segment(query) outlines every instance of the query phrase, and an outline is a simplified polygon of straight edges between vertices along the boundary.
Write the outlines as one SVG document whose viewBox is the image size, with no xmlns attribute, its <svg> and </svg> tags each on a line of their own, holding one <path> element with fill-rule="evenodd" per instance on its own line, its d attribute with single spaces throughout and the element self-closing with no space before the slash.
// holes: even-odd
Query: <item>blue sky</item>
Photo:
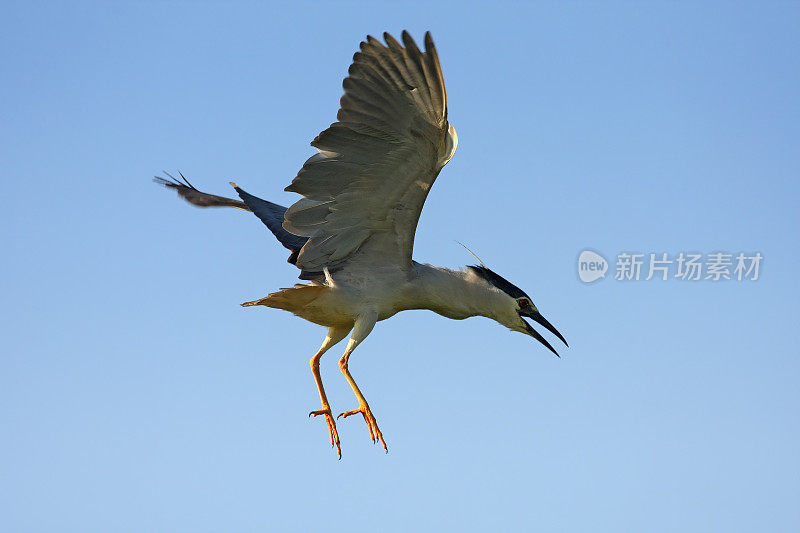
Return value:
<svg viewBox="0 0 800 533">
<path fill-rule="evenodd" d="M 4 2 L 0 10 L 2 245 L 0 328 L 0 528 L 14 532 L 539 530 L 544 531 L 797 531 L 800 526 L 800 354 L 798 338 L 800 191 L 800 8 L 797 3 L 503 4 L 371 4 L 59 3 Z M 149 181 L 160 170 L 183 171 L 201 190 L 228 195 L 232 178 L 249 192 L 286 205 L 296 198 L 282 190 L 313 150 L 307 143 L 334 119 L 349 61 L 366 33 L 434 32 L 448 86 L 450 117 L 459 134 L 459 151 L 438 179 L 423 212 L 415 247 L 416 260 L 454 268 L 474 261 L 454 240 L 466 242 L 495 270 L 526 290 L 571 344 L 559 361 L 534 341 L 482 318 L 454 322 L 420 310 L 383 321 L 353 355 L 350 367 L 375 412 L 391 453 L 371 444 L 361 419 L 339 422 L 344 459 L 337 461 L 322 421 L 305 417 L 319 403 L 308 363 L 325 331 L 282 311 L 238 306 L 296 281 L 284 251 L 255 217 L 239 211 L 194 209 Z M 578 254 L 588 247 L 614 262 L 617 253 L 759 252 L 765 257 L 757 282 L 614 281 L 581 284 L 575 271 Z M 356 402 L 336 366 L 343 344 L 323 358 L 323 377 L 335 412 L 352 409 Z"/>
</svg>

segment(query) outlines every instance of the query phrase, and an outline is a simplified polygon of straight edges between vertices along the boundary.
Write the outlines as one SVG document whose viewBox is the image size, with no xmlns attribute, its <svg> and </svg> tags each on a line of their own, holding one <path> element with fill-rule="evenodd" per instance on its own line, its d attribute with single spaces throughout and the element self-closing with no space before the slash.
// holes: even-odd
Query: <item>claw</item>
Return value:
<svg viewBox="0 0 800 533">
<path fill-rule="evenodd" d="M 336 426 L 335 421 L 329 408 L 309 412 L 309 417 L 324 416 L 328 427 L 331 444 L 331 446 L 336 448 L 339 459 L 341 460 L 341 453 L 340 442 Z"/>
<path fill-rule="evenodd" d="M 385 450 L 388 454 L 388 448 L 384 440 L 381 432 L 377 424 L 377 422 L 368 405 L 362 404 L 359 408 L 341 413 L 337 417 L 337 419 L 341 417 L 346 418 L 357 413 L 361 413 L 367 426 L 373 444 L 377 443 L 379 440 Z"/>
</svg>

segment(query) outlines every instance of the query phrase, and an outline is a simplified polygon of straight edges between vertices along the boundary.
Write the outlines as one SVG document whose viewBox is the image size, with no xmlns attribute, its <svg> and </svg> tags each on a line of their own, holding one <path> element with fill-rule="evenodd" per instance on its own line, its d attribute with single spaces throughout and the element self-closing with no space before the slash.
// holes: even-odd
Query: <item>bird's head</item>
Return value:
<svg viewBox="0 0 800 533">
<path fill-rule="evenodd" d="M 497 297 L 493 299 L 492 310 L 486 315 L 512 330 L 526 334 L 540 342 L 557 356 L 559 355 L 546 339 L 533 328 L 524 318 L 529 318 L 538 323 L 553 334 L 568 346 L 567 342 L 551 323 L 543 317 L 529 296 L 516 286 L 487 267 L 475 265 L 467 267 L 471 273 L 489 285 Z"/>
</svg>

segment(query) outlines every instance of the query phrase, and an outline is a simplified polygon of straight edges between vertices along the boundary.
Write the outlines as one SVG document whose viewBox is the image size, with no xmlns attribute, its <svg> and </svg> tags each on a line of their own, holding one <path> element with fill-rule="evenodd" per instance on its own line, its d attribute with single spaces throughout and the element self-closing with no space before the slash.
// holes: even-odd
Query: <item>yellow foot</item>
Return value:
<svg viewBox="0 0 800 533">
<path fill-rule="evenodd" d="M 335 446 L 340 460 L 341 458 L 341 453 L 340 442 L 335 421 L 329 408 L 309 412 L 309 417 L 315 417 L 320 415 L 324 416 L 329 430 L 331 446 Z"/>
<path fill-rule="evenodd" d="M 357 413 L 361 413 L 368 428 L 371 440 L 375 443 L 380 442 L 387 453 L 388 453 L 388 449 L 381 432 L 378 426 L 375 418 L 367 404 L 362 404 L 359 408 L 339 414 L 336 418 L 342 417 L 346 418 Z"/>
</svg>

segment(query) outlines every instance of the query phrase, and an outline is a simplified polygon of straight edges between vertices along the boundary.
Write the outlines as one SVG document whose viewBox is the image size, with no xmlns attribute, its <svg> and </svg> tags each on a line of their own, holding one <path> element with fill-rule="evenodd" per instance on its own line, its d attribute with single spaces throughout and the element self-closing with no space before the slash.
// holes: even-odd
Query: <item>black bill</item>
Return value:
<svg viewBox="0 0 800 533">
<path fill-rule="evenodd" d="M 525 310 L 520 312 L 520 317 L 524 316 L 529 317 L 552 333 L 558 338 L 567 346 L 569 345 L 562 334 L 537 311 L 531 310 Z M 540 342 L 557 356 L 560 357 L 560 356 L 547 340 L 538 333 L 528 322 L 523 319 L 527 333 Z"/>
</svg>

